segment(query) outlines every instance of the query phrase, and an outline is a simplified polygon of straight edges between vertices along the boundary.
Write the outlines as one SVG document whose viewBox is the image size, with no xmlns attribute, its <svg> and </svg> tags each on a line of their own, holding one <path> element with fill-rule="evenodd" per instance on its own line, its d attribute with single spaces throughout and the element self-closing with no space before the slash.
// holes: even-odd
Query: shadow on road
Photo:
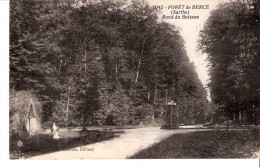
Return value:
<svg viewBox="0 0 260 167">
<path fill-rule="evenodd" d="M 148 148 L 141 151 L 134 155 L 129 158 L 131 159 L 181 159 L 218 158 L 252 158 L 255 151 L 260 149 L 260 135 L 250 131 L 250 130 L 237 131 L 215 130 L 209 131 L 199 131 L 187 133 L 181 133 L 175 134 Z"/>
</svg>

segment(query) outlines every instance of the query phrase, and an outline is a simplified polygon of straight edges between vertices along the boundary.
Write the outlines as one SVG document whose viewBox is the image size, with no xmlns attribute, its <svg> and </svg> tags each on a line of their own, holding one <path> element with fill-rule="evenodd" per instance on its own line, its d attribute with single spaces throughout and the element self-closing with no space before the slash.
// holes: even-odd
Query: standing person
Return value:
<svg viewBox="0 0 260 167">
<path fill-rule="evenodd" d="M 53 123 L 52 130 L 53 138 L 55 139 L 59 139 L 60 138 L 58 134 L 58 127 L 54 124 L 56 123 Z"/>
</svg>

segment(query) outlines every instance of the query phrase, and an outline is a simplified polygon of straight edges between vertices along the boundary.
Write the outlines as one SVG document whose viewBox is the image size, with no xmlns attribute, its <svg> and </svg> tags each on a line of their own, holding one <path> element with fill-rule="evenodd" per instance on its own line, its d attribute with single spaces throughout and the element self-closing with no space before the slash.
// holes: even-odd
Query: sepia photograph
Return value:
<svg viewBox="0 0 260 167">
<path fill-rule="evenodd" d="M 9 0 L 9 63 L 8 76 L 9 98 L 7 115 L 8 145 L 8 156 L 10 161 L 25 160 L 47 160 L 138 159 L 260 159 L 260 0 L 255 0 Z"/>
</svg>

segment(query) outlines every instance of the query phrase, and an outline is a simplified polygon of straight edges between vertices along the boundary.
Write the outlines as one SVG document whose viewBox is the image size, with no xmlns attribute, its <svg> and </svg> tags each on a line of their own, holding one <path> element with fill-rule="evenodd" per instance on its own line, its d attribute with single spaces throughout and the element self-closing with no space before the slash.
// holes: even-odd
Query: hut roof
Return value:
<svg viewBox="0 0 260 167">
<path fill-rule="evenodd" d="M 27 115 L 26 119 L 27 118 L 35 118 L 36 114 L 36 112 L 35 105 L 32 99 L 29 99 L 29 103 L 28 107 L 29 105 Z"/>
</svg>

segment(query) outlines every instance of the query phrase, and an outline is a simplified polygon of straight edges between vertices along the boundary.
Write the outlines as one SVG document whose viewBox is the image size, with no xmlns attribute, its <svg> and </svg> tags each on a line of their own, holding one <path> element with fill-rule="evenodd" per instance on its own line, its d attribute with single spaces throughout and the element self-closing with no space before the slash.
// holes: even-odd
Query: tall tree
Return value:
<svg viewBox="0 0 260 167">
<path fill-rule="evenodd" d="M 256 116 L 259 111 L 259 85 L 259 79 L 257 79 L 259 75 L 259 60 L 256 35 L 255 31 L 256 27 L 255 17 L 249 6 L 246 2 L 237 1 L 230 3 L 226 3 L 219 5 L 217 9 L 212 12 L 201 34 L 201 40 L 200 49 L 204 52 L 208 54 L 208 59 L 210 63 L 210 71 L 211 81 L 209 85 L 211 92 L 213 102 L 218 106 L 220 110 L 225 110 L 226 115 L 235 120 L 242 120 L 242 119 L 251 123 L 256 121 Z"/>
</svg>

